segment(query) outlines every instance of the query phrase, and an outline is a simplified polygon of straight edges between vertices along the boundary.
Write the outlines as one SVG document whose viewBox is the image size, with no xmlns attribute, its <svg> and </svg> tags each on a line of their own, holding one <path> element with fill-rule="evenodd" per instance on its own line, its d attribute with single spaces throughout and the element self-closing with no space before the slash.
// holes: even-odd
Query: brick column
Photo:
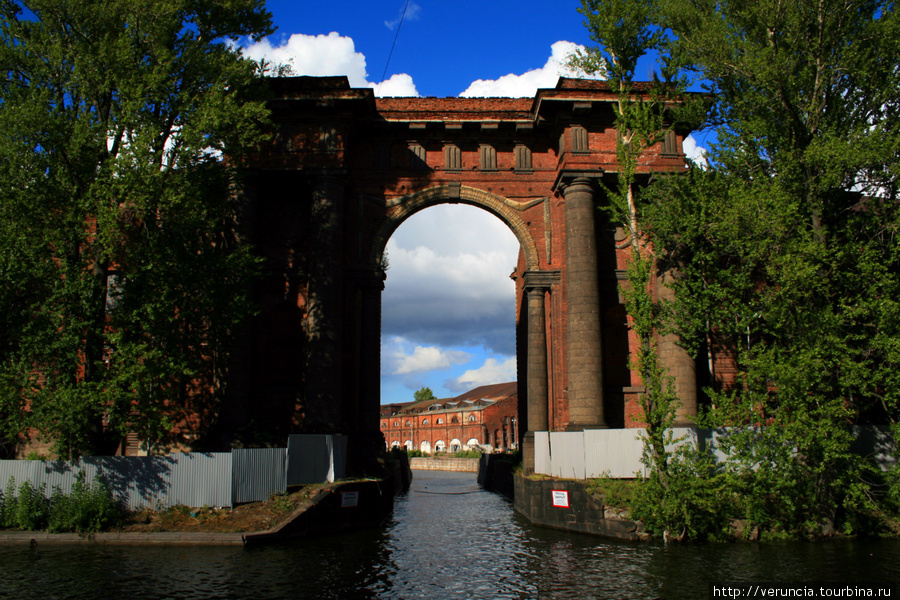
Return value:
<svg viewBox="0 0 900 600">
<path fill-rule="evenodd" d="M 595 227 L 595 197 L 591 180 L 581 176 L 563 187 L 565 206 L 567 317 L 567 344 L 569 423 L 568 430 L 578 431 L 591 428 L 605 428 L 603 397 L 600 306 L 597 253 Z"/>
<path fill-rule="evenodd" d="M 662 365 L 674 379 L 675 392 L 680 402 L 673 425 L 680 427 L 694 426 L 689 417 L 697 417 L 697 390 L 695 361 L 684 348 L 679 345 L 680 337 L 673 332 L 659 337 L 659 355 Z M 670 286 L 678 276 L 676 271 L 668 270 L 659 278 L 658 295 L 661 300 L 674 300 L 674 291 Z"/>
<path fill-rule="evenodd" d="M 344 181 L 335 175 L 320 175 L 312 181 L 311 231 L 313 251 L 309 267 L 309 293 L 307 327 L 309 347 L 306 389 L 307 432 L 331 433 L 343 430 L 341 408 L 342 386 L 342 332 L 344 287 L 343 266 L 343 231 Z"/>
<path fill-rule="evenodd" d="M 344 422 L 350 437 L 348 441 L 348 473 L 357 476 L 377 474 L 382 470 L 376 459 L 385 448 L 385 437 L 380 427 L 380 376 L 382 292 L 384 288 L 385 272 L 379 267 L 355 270 L 351 275 L 355 288 L 355 307 L 358 326 L 357 348 L 354 353 L 357 363 L 357 393 L 353 397 L 345 391 L 345 401 L 343 405 Z"/>
<path fill-rule="evenodd" d="M 385 273 L 380 267 L 357 276 L 357 280 L 360 292 L 360 364 L 359 368 L 360 410 L 359 421 L 364 430 L 379 430 L 378 424 L 380 409 L 380 380 L 382 293 L 384 287 Z"/>
</svg>

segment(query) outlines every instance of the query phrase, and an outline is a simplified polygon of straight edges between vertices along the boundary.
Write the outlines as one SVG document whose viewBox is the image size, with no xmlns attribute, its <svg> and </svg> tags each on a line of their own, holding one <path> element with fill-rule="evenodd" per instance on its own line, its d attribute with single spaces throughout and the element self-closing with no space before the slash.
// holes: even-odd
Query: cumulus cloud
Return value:
<svg viewBox="0 0 900 600">
<path fill-rule="evenodd" d="M 444 346 L 484 346 L 497 354 L 515 354 L 515 310 L 514 283 L 509 277 L 515 267 L 519 246 L 515 237 L 503 223 L 485 211 L 462 205 L 434 206 L 412 217 L 392 236 L 387 248 L 390 263 L 383 301 L 383 328 L 385 335 L 402 336 L 418 344 Z"/>
<path fill-rule="evenodd" d="M 379 97 L 415 97 L 420 96 L 418 92 L 411 76 L 406 73 L 393 75 L 388 79 L 379 83 L 370 83 L 367 85 L 375 90 L 375 95 Z"/>
<path fill-rule="evenodd" d="M 352 38 L 332 32 L 327 35 L 292 34 L 282 45 L 273 45 L 269 38 L 260 41 L 241 48 L 243 55 L 257 61 L 264 61 L 270 64 L 273 71 L 280 66 L 287 67 L 293 76 L 347 76 L 351 87 L 374 87 L 377 96 L 418 96 L 411 76 L 404 74 L 394 75 L 380 83 L 369 82 L 365 56 L 355 50 L 355 44 Z"/>
<path fill-rule="evenodd" d="M 531 70 L 521 74 L 507 74 L 495 80 L 477 80 L 461 93 L 460 97 L 533 97 L 539 88 L 554 88 L 560 76 L 577 77 L 587 77 L 582 73 L 574 71 L 566 66 L 567 58 L 578 49 L 585 50 L 584 46 L 566 41 L 559 41 L 551 45 L 551 55 L 543 67 Z"/>
<path fill-rule="evenodd" d="M 480 386 L 516 380 L 517 376 L 516 367 L 516 358 L 510 357 L 501 362 L 494 358 L 487 358 L 481 367 L 465 371 L 462 375 L 454 379 L 447 380 L 444 384 L 447 389 L 459 393 L 467 391 Z"/>
<path fill-rule="evenodd" d="M 702 167 L 707 166 L 706 152 L 707 152 L 706 148 L 699 146 L 696 139 L 692 135 L 688 135 L 683 142 L 683 150 L 686 156 Z"/>
<path fill-rule="evenodd" d="M 472 356 L 468 353 L 463 351 L 441 348 L 436 346 L 425 346 L 417 345 L 410 351 L 410 343 L 402 337 L 394 337 L 389 342 L 384 352 L 385 366 L 392 375 L 406 375 L 449 368 L 456 365 L 466 364 Z"/>
</svg>

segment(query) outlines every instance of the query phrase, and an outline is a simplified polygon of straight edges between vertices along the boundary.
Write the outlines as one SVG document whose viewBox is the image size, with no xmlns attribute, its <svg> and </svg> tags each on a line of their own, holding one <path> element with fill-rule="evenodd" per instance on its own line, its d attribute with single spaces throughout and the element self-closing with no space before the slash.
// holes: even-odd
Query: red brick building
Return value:
<svg viewBox="0 0 900 600">
<path fill-rule="evenodd" d="M 424 453 L 454 452 L 462 450 L 479 449 L 494 451 L 514 450 L 518 448 L 518 397 L 516 381 L 478 387 L 454 398 L 429 400 L 382 406 L 380 424 L 387 448 L 405 448 L 409 450 L 420 450 Z"/>
</svg>

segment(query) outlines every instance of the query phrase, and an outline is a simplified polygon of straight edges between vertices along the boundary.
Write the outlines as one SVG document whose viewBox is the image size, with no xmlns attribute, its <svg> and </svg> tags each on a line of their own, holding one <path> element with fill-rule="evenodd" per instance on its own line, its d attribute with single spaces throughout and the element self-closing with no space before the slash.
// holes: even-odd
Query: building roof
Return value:
<svg viewBox="0 0 900 600">
<path fill-rule="evenodd" d="M 456 397 L 441 399 L 433 399 L 385 405 L 381 408 L 389 407 L 394 409 L 392 414 L 386 414 L 382 411 L 382 418 L 402 414 L 450 412 L 461 410 L 478 410 L 491 405 L 502 399 L 517 395 L 517 381 L 481 386 L 470 390 Z"/>
</svg>

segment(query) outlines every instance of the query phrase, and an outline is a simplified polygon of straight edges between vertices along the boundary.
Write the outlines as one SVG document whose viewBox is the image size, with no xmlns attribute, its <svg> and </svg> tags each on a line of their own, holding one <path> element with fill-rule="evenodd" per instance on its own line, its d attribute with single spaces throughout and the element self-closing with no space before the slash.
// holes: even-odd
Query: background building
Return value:
<svg viewBox="0 0 900 600">
<path fill-rule="evenodd" d="M 506 451 L 518 448 L 518 395 L 516 381 L 479 387 L 453 398 L 384 405 L 381 409 L 381 430 L 384 435 L 387 448 L 404 448 L 430 453 L 478 449 L 489 451 Z"/>
</svg>

